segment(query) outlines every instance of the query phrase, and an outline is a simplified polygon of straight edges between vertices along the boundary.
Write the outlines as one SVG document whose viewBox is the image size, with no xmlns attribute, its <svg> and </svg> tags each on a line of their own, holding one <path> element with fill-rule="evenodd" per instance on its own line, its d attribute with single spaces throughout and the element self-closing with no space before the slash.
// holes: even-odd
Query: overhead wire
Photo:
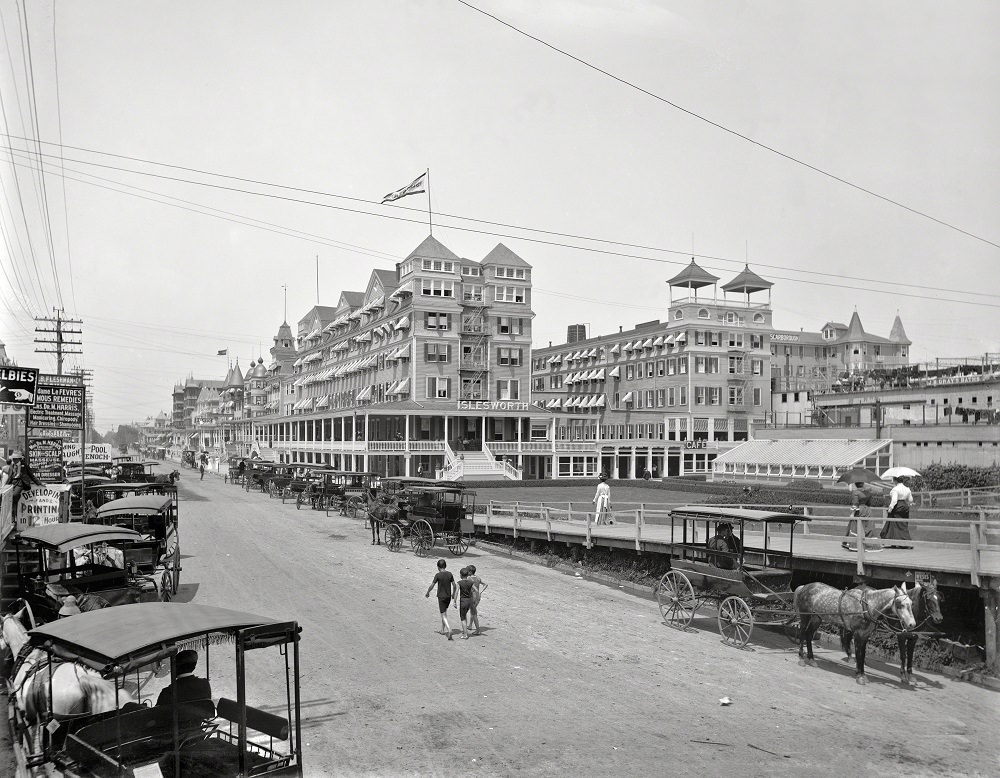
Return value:
<svg viewBox="0 0 1000 778">
<path fill-rule="evenodd" d="M 439 211 L 435 216 L 564 238 L 598 243 L 740 265 L 746 261 L 682 250 L 633 243 L 493 221 Z M 381 203 L 356 197 L 236 176 L 80 147 L 67 145 L 63 148 L 146 164 L 259 186 L 327 197 L 378 207 Z M 423 223 L 424 219 L 409 219 L 298 198 L 292 198 L 217 184 L 94 162 L 83 159 L 70 159 L 71 162 L 122 172 L 261 197 L 267 197 L 358 214 L 411 222 Z M 902 286 L 939 292 L 998 298 L 1000 294 L 915 284 L 895 279 L 890 282 L 881 279 L 812 270 L 802 271 L 791 267 L 754 261 L 754 266 L 826 277 L 890 285 L 895 289 Z M 449 224 L 451 229 L 523 240 L 533 240 L 523 236 L 501 234 L 490 231 L 476 230 Z M 392 208 L 417 213 L 418 209 L 392 204 Z M 9 146 L 0 146 L 0 150 L 16 150 Z M 57 145 L 50 141 L 42 141 L 47 146 Z M 632 257 L 646 259 L 652 258 L 624 254 Z M 16 136 L 7 136 L 16 140 L 24 140 Z M 115 181 L 124 187 L 130 185 Z M 94 175 L 77 171 L 83 175 Z M 567 244 L 552 243 L 563 246 Z"/>
<path fill-rule="evenodd" d="M 784 159 L 858 191 L 926 219 L 978 241 L 1000 249 L 1000 244 L 956 225 L 851 181 L 735 130 L 597 66 L 590 62 L 568 52 L 484 10 L 465 0 L 455 0 L 460 4 L 547 48 L 615 81 L 669 106 L 687 115 Z"/>
<path fill-rule="evenodd" d="M 211 183 L 122 168 L 78 160 L 70 161 L 178 182 L 261 197 L 269 198 L 391 220 L 423 224 L 423 219 L 414 219 L 349 208 L 305 199 L 248 190 Z M 622 258 L 627 258 L 673 265 L 681 264 L 677 261 L 587 246 L 583 246 L 488 230 L 483 230 L 445 223 L 441 225 L 453 230 L 504 238 Z M 867 283 L 878 283 L 892 286 L 888 289 L 882 290 L 786 276 L 771 276 L 776 279 L 789 282 L 869 292 L 939 302 L 952 302 L 983 307 L 1000 307 L 1000 305 L 966 300 L 956 300 L 937 296 L 913 294 L 901 291 L 900 287 L 907 286 L 894 279 L 890 281 L 869 279 Z M 951 289 L 951 293 L 981 296 L 998 297 L 997 295 Z M 662 252 L 688 255 L 688 252 L 665 249 L 653 249 Z M 744 264 L 743 260 L 716 258 L 721 261 L 739 264 Z M 791 268 L 784 268 L 793 272 L 807 272 L 812 275 L 814 271 L 796 271 Z M 0 147 L 0 150 L 13 151 L 8 147 Z M 603 242 L 618 245 L 610 241 Z"/>
<path fill-rule="evenodd" d="M 61 100 L 58 54 L 56 14 L 57 1 L 53 0 L 52 7 L 52 37 L 54 72 L 57 124 L 57 132 L 60 144 L 62 143 Z M 71 297 L 75 311 L 78 307 L 75 295 L 75 282 L 73 273 L 69 218 L 65 181 L 65 177 L 60 177 L 61 186 L 68 274 L 70 282 Z M 62 169 L 62 156 L 60 152 L 60 164 Z"/>
<path fill-rule="evenodd" d="M 42 152 L 39 140 L 41 133 L 41 127 L 38 116 L 38 102 L 35 84 L 29 25 L 27 14 L 27 5 L 25 4 L 23 17 L 29 92 L 29 108 L 34 121 L 33 132 L 39 158 L 39 182 L 41 189 L 39 206 L 50 262 L 56 298 L 60 308 L 64 308 L 64 303 L 56 260 L 46 182 L 44 172 L 44 166 L 41 156 Z"/>
</svg>

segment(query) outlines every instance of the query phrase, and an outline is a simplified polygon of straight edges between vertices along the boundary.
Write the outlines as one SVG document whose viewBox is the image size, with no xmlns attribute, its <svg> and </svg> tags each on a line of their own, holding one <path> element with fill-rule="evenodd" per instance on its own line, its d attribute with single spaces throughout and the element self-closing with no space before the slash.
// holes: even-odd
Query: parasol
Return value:
<svg viewBox="0 0 1000 778">
<path fill-rule="evenodd" d="M 882 479 L 888 479 L 904 477 L 919 477 L 920 473 L 911 468 L 903 466 L 897 466 L 886 470 L 882 475 Z"/>
<path fill-rule="evenodd" d="M 881 480 L 876 472 L 866 468 L 856 467 L 843 473 L 838 479 L 837 483 L 845 483 L 852 484 L 860 482 L 867 483 L 875 483 Z"/>
</svg>

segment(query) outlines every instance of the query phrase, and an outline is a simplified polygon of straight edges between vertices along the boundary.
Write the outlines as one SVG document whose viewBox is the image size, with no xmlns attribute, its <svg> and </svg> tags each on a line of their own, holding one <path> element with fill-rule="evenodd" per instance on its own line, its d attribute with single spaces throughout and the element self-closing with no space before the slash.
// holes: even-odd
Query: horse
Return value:
<svg viewBox="0 0 1000 778">
<path fill-rule="evenodd" d="M 94 670 L 74 662 L 50 661 L 49 654 L 40 647 L 22 655 L 22 650 L 29 639 L 21 618 L 27 606 L 14 613 L 4 614 L 0 619 L 0 655 L 10 652 L 14 659 L 13 676 L 10 686 L 23 723 L 27 728 L 31 753 L 40 753 L 42 746 L 42 734 L 44 729 L 55 732 L 49 719 L 59 722 L 86 715 L 93 715 L 110 712 L 135 701 L 128 691 L 105 679 Z"/>
<path fill-rule="evenodd" d="M 794 595 L 794 606 L 800 620 L 799 639 L 799 665 L 816 666 L 812 646 L 812 639 L 820 624 L 824 622 L 853 632 L 856 646 L 856 666 L 855 681 L 860 684 L 867 684 L 864 667 L 867 642 L 881 621 L 890 618 L 898 620 L 903 630 L 912 630 L 916 624 L 912 611 L 912 600 L 899 586 L 877 590 L 862 586 L 843 591 L 819 582 L 813 582 L 796 588 Z"/>
<path fill-rule="evenodd" d="M 918 584 L 907 592 L 913 603 L 912 609 L 917 630 L 929 620 L 934 624 L 940 624 L 943 619 L 940 606 L 944 598 L 938 591 L 936 581 L 930 581 L 922 585 Z M 914 632 L 898 630 L 893 624 L 890 629 L 896 632 L 900 659 L 900 678 L 902 683 L 909 684 L 912 680 L 914 652 L 918 637 Z M 841 641 L 847 660 L 851 659 L 853 637 L 853 633 L 845 630 L 842 634 Z M 902 587 L 906 592 L 905 581 Z"/>
<path fill-rule="evenodd" d="M 400 513 L 399 508 L 386 498 L 383 498 L 383 500 L 375 505 L 369 512 L 369 522 L 371 526 L 372 534 L 372 544 L 381 544 L 380 535 L 380 530 L 383 522 L 395 522 Z"/>
<path fill-rule="evenodd" d="M 154 477 L 153 483 L 158 484 L 168 484 L 174 485 L 175 483 L 181 476 L 180 472 L 176 469 L 168 474 L 159 474 Z"/>
</svg>

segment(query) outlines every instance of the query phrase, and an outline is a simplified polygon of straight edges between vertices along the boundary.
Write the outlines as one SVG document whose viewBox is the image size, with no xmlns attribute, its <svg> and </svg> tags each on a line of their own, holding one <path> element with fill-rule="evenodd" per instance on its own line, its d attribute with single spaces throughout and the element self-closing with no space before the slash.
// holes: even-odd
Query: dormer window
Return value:
<svg viewBox="0 0 1000 778">
<path fill-rule="evenodd" d="M 708 309 L 704 308 L 698 310 L 697 317 L 703 319 L 709 319 L 710 315 Z"/>
<path fill-rule="evenodd" d="M 684 318 L 683 310 L 679 309 L 674 312 L 673 317 L 675 320 L 679 320 Z"/>
</svg>

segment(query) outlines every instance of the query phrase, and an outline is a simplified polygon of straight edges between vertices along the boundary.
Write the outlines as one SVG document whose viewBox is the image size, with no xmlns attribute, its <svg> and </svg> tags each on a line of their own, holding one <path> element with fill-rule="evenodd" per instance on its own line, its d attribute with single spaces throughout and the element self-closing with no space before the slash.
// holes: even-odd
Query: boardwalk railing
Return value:
<svg viewBox="0 0 1000 778">
<path fill-rule="evenodd" d="M 495 529 L 512 530 L 515 540 L 527 529 L 537 533 L 543 523 L 547 541 L 552 541 L 553 527 L 558 534 L 582 534 L 586 549 L 593 548 L 595 530 L 602 536 L 619 540 L 633 538 L 636 550 L 642 550 L 644 542 L 674 543 L 682 540 L 682 525 L 671 526 L 670 510 L 676 506 L 664 504 L 626 503 L 615 505 L 611 515 L 613 525 L 597 525 L 597 516 L 591 503 L 543 503 L 490 501 L 485 507 L 485 533 L 489 534 Z M 962 538 L 962 540 L 882 540 L 876 535 L 862 540 L 847 535 L 847 522 L 854 520 L 849 514 L 849 509 L 823 506 L 799 506 L 810 520 L 797 525 L 797 533 L 838 544 L 845 543 L 855 546 L 857 572 L 865 575 L 867 565 L 877 560 L 870 555 L 893 544 L 926 550 L 943 549 L 968 553 L 969 573 L 972 585 L 980 586 L 984 552 L 994 554 L 1000 551 L 1000 514 L 996 511 L 955 511 L 949 518 L 893 518 L 895 522 L 931 530 L 945 538 Z M 689 521 L 686 538 L 688 543 L 705 542 L 704 526 Z M 886 520 L 883 509 L 863 521 L 877 525 Z M 658 526 L 655 536 L 644 539 L 644 528 Z M 745 508 L 760 509 L 760 505 L 749 505 Z M 780 506 L 781 511 L 795 506 Z"/>
<path fill-rule="evenodd" d="M 914 494 L 919 507 L 967 507 L 989 505 L 1000 505 L 1000 486 L 983 487 L 919 492 Z"/>
</svg>

